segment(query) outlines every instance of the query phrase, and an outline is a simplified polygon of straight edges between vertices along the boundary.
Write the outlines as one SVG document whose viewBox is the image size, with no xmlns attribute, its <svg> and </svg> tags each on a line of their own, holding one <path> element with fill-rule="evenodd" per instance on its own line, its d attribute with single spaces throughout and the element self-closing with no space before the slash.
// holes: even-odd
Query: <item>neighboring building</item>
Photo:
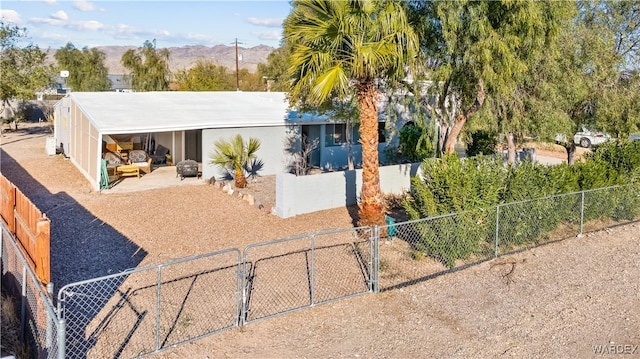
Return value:
<svg viewBox="0 0 640 359">
<path fill-rule="evenodd" d="M 130 77 L 126 75 L 118 74 L 108 74 L 108 78 L 111 83 L 111 91 L 118 92 L 133 92 L 130 81 Z"/>
</svg>

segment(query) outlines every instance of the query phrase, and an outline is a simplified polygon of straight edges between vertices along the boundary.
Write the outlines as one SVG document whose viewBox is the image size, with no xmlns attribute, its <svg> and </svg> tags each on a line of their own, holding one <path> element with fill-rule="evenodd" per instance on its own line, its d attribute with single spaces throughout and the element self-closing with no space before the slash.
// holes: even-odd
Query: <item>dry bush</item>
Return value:
<svg viewBox="0 0 640 359">
<path fill-rule="evenodd" d="M 1 356 L 4 356 L 8 354 L 13 355 L 17 358 L 30 358 L 29 352 L 25 346 L 21 343 L 19 341 L 20 320 L 18 316 L 17 306 L 15 299 L 2 293 L 1 304 L 1 333 L 2 333 L 0 345 Z"/>
</svg>

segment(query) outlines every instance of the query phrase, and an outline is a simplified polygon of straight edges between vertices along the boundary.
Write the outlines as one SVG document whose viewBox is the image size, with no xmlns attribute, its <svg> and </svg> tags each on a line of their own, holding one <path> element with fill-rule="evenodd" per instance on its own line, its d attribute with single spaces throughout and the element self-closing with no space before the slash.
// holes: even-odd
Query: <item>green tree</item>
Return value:
<svg viewBox="0 0 640 359">
<path fill-rule="evenodd" d="M 214 145 L 215 149 L 210 155 L 210 163 L 234 173 L 234 180 L 236 188 L 242 188 L 246 187 L 247 183 L 246 177 L 244 171 L 251 160 L 256 158 L 256 153 L 260 148 L 261 142 L 255 138 L 250 138 L 246 144 L 241 135 L 238 134 L 229 141 L 223 140 L 216 141 Z"/>
<path fill-rule="evenodd" d="M 283 24 L 286 44 L 292 48 L 290 75 L 292 82 L 290 101 L 293 106 L 305 105 L 320 105 L 334 99 L 343 100 L 353 97 L 357 99 L 360 119 L 360 140 L 363 156 L 363 182 L 359 214 L 359 225 L 376 225 L 384 224 L 383 204 L 379 178 L 378 137 L 378 110 L 377 105 L 378 85 L 381 81 L 405 78 L 418 51 L 418 38 L 409 23 L 402 3 L 395 1 L 354 1 L 303 0 L 292 2 L 292 11 Z"/>
<path fill-rule="evenodd" d="M 178 91 L 231 91 L 235 89 L 235 84 L 230 86 L 230 79 L 232 76 L 235 83 L 235 75 L 231 74 L 225 66 L 216 64 L 207 60 L 198 60 L 194 66 L 187 70 L 180 70 L 176 73 L 175 78 Z"/>
<path fill-rule="evenodd" d="M 438 100 L 431 106 L 433 117 L 455 111 L 445 118 L 440 118 L 444 151 L 453 153 L 455 144 L 468 119 L 480 110 L 489 96 L 506 105 L 512 100 L 508 96 L 515 93 L 517 85 L 542 50 L 551 43 L 561 23 L 567 20 L 566 9 L 570 7 L 566 3 L 550 1 L 468 1 L 415 2 L 411 3 L 412 22 L 421 36 L 421 44 L 428 68 L 425 73 L 431 82 L 428 89 Z"/>
<path fill-rule="evenodd" d="M 34 97 L 36 91 L 45 89 L 51 82 L 52 68 L 45 64 L 46 54 L 37 46 L 30 43 L 24 44 L 27 40 L 26 29 L 6 24 L 0 20 L 0 99 L 2 103 L 2 112 L 7 110 L 12 118 L 16 111 L 11 104 L 13 100 L 25 101 Z"/>
<path fill-rule="evenodd" d="M 132 88 L 136 91 L 166 91 L 169 87 L 170 70 L 169 69 L 169 58 L 170 54 L 168 49 L 156 49 L 155 44 L 146 40 L 142 47 L 135 50 L 131 49 L 126 51 L 123 55 L 121 61 L 124 67 L 130 71 L 131 82 Z"/>
<path fill-rule="evenodd" d="M 264 79 L 268 89 L 272 91 L 288 92 L 290 88 L 290 84 L 288 71 L 289 63 L 289 57 L 291 53 L 291 48 L 285 44 L 276 49 L 268 55 L 266 64 L 262 63 L 258 63 L 257 73 Z"/>
<path fill-rule="evenodd" d="M 75 91 L 109 91 L 111 88 L 111 83 L 108 77 L 108 71 L 105 64 L 106 55 L 101 51 L 95 48 L 90 49 L 85 47 L 81 50 L 77 49 L 72 43 L 67 43 L 66 46 L 57 50 L 54 55 L 59 70 L 69 70 L 69 76 L 66 81 L 69 87 Z"/>
</svg>

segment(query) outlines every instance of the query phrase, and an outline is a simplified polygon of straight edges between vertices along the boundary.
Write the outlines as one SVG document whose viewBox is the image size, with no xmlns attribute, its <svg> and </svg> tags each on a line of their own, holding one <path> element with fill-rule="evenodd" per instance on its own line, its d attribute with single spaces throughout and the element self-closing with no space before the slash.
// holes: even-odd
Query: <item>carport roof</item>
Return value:
<svg viewBox="0 0 640 359">
<path fill-rule="evenodd" d="M 142 133 L 214 128 L 257 127 L 278 126 L 287 124 L 288 104 L 284 93 L 280 92 L 182 92 L 168 91 L 166 92 L 76 92 L 68 95 L 83 112 L 98 131 L 104 134 Z"/>
</svg>

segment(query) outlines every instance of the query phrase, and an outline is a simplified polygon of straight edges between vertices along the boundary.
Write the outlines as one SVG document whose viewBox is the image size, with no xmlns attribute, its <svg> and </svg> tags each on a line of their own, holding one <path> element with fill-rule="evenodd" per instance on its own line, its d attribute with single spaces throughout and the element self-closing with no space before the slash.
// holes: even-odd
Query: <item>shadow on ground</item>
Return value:
<svg viewBox="0 0 640 359">
<path fill-rule="evenodd" d="M 111 226 L 93 215 L 66 192 L 52 193 L 34 178 L 11 156 L 4 149 L 0 149 L 0 172 L 31 200 L 51 221 L 50 251 L 51 261 L 51 280 L 55 286 L 54 292 L 69 284 L 120 272 L 137 266 L 148 254 L 144 249 L 139 247 Z M 72 354 L 81 356 L 89 350 L 91 345 L 84 337 L 86 328 L 96 315 L 118 291 L 119 286 L 125 278 L 124 277 L 117 280 L 105 282 L 101 285 L 99 292 L 83 293 L 80 289 L 75 294 L 92 296 L 90 307 L 76 308 L 65 308 L 63 314 L 67 319 L 67 342 L 80 343 Z M 72 284 L 71 291 L 75 290 Z"/>
</svg>

